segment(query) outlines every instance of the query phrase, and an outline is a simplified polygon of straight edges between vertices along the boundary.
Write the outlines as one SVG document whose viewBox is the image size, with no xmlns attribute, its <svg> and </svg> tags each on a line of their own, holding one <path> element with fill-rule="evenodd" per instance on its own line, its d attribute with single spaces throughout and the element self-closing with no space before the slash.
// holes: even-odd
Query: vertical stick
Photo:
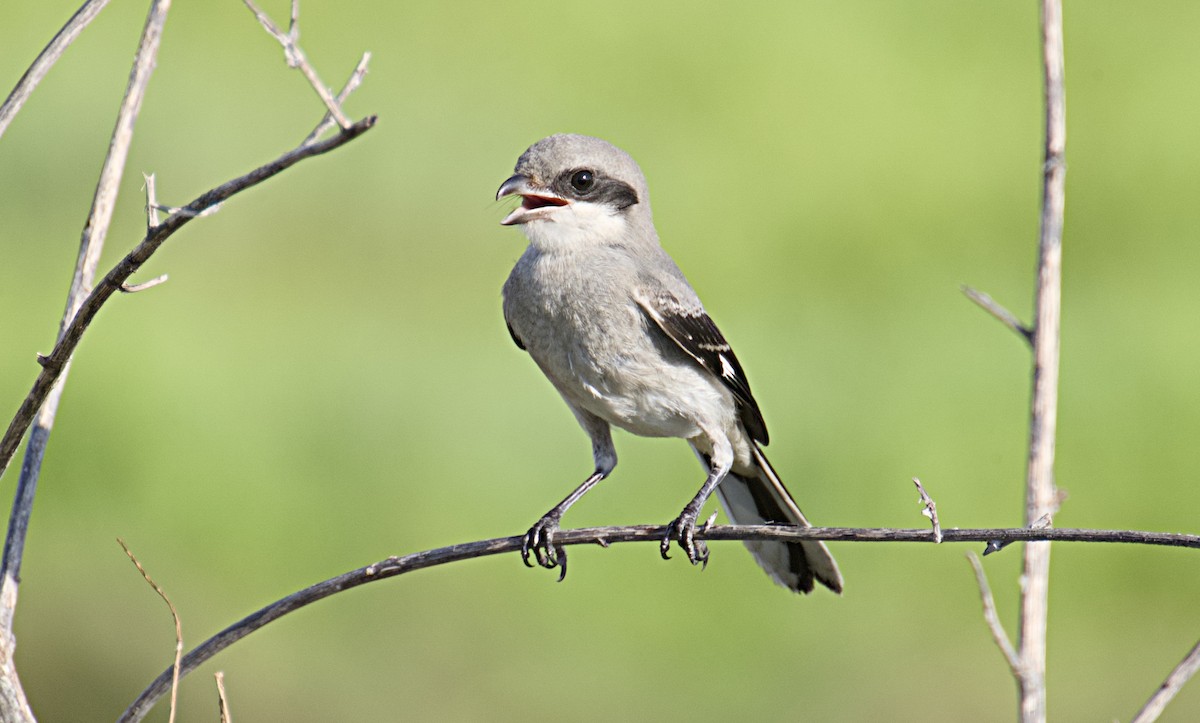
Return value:
<svg viewBox="0 0 1200 723">
<path fill-rule="evenodd" d="M 1056 511 L 1056 493 L 1053 472 L 1056 428 L 1061 290 L 1061 248 L 1065 203 L 1065 90 L 1061 0 L 1041 0 L 1041 20 L 1045 105 L 1045 141 L 1035 326 L 1033 337 L 1034 359 L 1025 519 L 1026 527 Z M 1046 721 L 1045 669 L 1050 547 L 1048 542 L 1026 543 L 1022 580 L 1019 648 L 1023 672 L 1020 678 L 1020 719 L 1028 723 Z"/>
<path fill-rule="evenodd" d="M 170 0 L 154 0 L 151 5 L 94 198 L 82 235 L 79 254 L 59 333 L 60 339 L 91 290 L 103 243 L 111 220 L 133 133 L 134 124 L 153 68 Z M 12 631 L 25 541 L 42 461 L 69 366 L 69 360 L 51 392 L 39 411 L 31 431 L 11 513 L 0 570 L 0 715 L 4 720 L 32 721 L 33 717 L 20 684 L 13 661 L 15 638 Z"/>
</svg>

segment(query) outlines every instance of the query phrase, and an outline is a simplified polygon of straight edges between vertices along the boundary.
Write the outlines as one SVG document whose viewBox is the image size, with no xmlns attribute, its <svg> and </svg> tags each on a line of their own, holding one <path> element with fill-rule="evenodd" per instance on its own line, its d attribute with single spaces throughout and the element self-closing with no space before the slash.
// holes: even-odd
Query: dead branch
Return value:
<svg viewBox="0 0 1200 723">
<path fill-rule="evenodd" d="M 974 553 L 968 552 L 966 556 L 974 571 L 980 594 L 984 618 L 995 643 L 1003 655 L 1014 677 L 1020 677 L 1022 664 L 1020 657 L 1014 648 L 998 617 L 993 596 L 980 560 Z"/>
<path fill-rule="evenodd" d="M 84 228 L 78 260 L 55 346 L 50 354 L 37 356 L 42 368 L 0 442 L 0 477 L 4 474 L 27 431 L 30 435 L 7 532 L 0 586 L 0 713 L 3 720 L 28 721 L 34 720 L 13 664 L 14 637 L 11 632 L 16 603 L 21 560 L 42 459 L 73 352 L 98 311 L 113 294 L 135 292 L 160 283 L 165 277 L 140 284 L 128 284 L 128 279 L 178 230 L 192 219 L 216 208 L 222 201 L 281 172 L 300 161 L 336 149 L 372 128 L 376 120 L 373 115 L 354 123 L 345 122 L 336 135 L 321 141 L 308 140 L 271 162 L 211 190 L 160 222 L 151 179 L 147 179 L 147 231 L 143 240 L 96 285 L 94 281 L 103 242 L 111 220 L 135 122 L 155 60 L 170 0 L 152 1 L 88 219 Z M 49 45 L 4 104 L 3 124 L 7 123 L 47 69 L 105 3 L 88 2 Z M 360 82 L 365 70 L 365 58 L 339 97 L 344 98 Z M 331 107 L 329 98 L 326 112 L 341 120 L 345 118 L 338 108 Z M 298 39 L 294 4 L 292 44 Z"/>
<path fill-rule="evenodd" d="M 36 410 L 45 400 L 84 333 L 102 306 L 174 233 L 203 212 L 239 193 L 271 178 L 303 160 L 329 152 L 346 144 L 372 128 L 377 119 L 369 115 L 338 134 L 320 142 L 298 147 L 274 160 L 208 191 L 166 218 L 103 278 L 84 302 L 52 352 L 39 358 L 43 368 L 0 443 L 0 475 L 11 459 Z"/>
<path fill-rule="evenodd" d="M 1165 707 L 1200 668 L 1200 642 L 1198 642 L 1178 665 L 1174 669 L 1133 719 L 1130 723 L 1151 723 L 1158 719 Z"/>
<path fill-rule="evenodd" d="M 1060 343 L 1062 233 L 1065 207 L 1065 95 L 1061 0 L 1041 0 L 1041 22 L 1045 107 L 1045 129 L 1043 188 L 1033 346 L 1034 361 L 1025 511 L 1025 525 L 1030 526 L 1042 517 L 1058 512 L 1054 475 Z M 1021 663 L 1019 680 L 1020 718 L 1026 723 L 1043 723 L 1046 719 L 1045 663 L 1050 561 L 1050 544 L 1027 544 L 1024 551 L 1018 640 Z"/>
<path fill-rule="evenodd" d="M 520 551 L 523 539 L 522 535 L 459 544 L 386 559 L 315 584 L 272 603 L 224 629 L 184 656 L 180 672 L 184 676 L 242 638 L 289 613 L 338 593 L 372 582 L 423 569 L 464 560 Z M 771 525 L 742 526 L 716 525 L 697 530 L 696 538 L 708 541 L 763 540 L 786 541 L 815 540 L 855 542 L 936 542 L 931 529 L 854 528 L 826 528 Z M 943 529 L 943 542 L 986 542 L 990 540 L 1133 543 L 1200 549 L 1200 535 L 1115 530 L 1014 528 L 1010 529 Z M 666 526 L 641 525 L 573 529 L 556 532 L 555 543 L 562 545 L 598 545 L 605 548 L 614 543 L 631 542 L 660 543 L 666 533 Z M 121 723 L 134 723 L 143 719 L 155 704 L 171 688 L 172 672 L 169 668 L 151 683 L 120 717 Z"/>
<path fill-rule="evenodd" d="M 371 56 L 371 52 L 364 52 L 358 64 L 335 99 L 337 108 L 341 106 L 352 92 L 358 88 L 365 78 Z M 336 121 L 332 113 L 327 110 L 323 118 L 304 140 L 302 144 L 309 144 L 337 125 Z"/>
<path fill-rule="evenodd" d="M 243 0 L 245 4 L 257 18 L 261 26 L 280 43 L 283 48 L 288 65 L 301 71 L 327 108 L 329 113 L 343 130 L 348 128 L 351 123 L 342 110 L 339 102 L 335 100 L 328 87 L 323 84 L 299 45 L 299 0 L 292 0 L 289 30 L 285 33 L 260 9 L 250 0 Z M 365 69 L 365 57 L 362 65 Z"/>
<path fill-rule="evenodd" d="M 110 0 L 87 0 L 51 40 L 26 71 L 0 107 L 0 136 L 2 136 L 12 120 L 50 69 L 82 32 L 107 4 Z"/>
<path fill-rule="evenodd" d="M 108 150 L 81 238 L 80 249 L 58 335 L 61 342 L 78 309 L 91 290 L 103 245 L 110 224 L 133 134 L 134 126 L 153 70 L 170 0 L 154 0 L 148 13 Z M 6 662 L 0 682 L 0 700 L 7 715 L 17 716 L 17 720 L 34 720 L 12 662 L 16 642 L 12 630 L 26 536 L 42 462 L 69 367 L 67 358 L 37 404 L 29 408 L 25 428 L 34 423 L 16 491 L 0 571 L 0 655 Z M 14 113 L 39 79 L 104 5 L 84 6 L 35 61 L 28 84 L 23 77 L 14 93 L 19 96 L 12 106 Z M 2 457 L 0 476 L 25 431 L 23 427 L 13 444 L 13 450 Z"/>
</svg>

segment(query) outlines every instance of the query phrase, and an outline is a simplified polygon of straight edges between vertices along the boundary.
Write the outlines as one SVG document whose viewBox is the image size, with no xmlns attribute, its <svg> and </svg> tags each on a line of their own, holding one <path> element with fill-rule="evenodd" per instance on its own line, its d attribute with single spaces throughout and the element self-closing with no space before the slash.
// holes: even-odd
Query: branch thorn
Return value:
<svg viewBox="0 0 1200 723">
<path fill-rule="evenodd" d="M 966 285 L 962 285 L 960 289 L 971 300 L 1006 326 L 1021 336 L 1028 344 L 1032 345 L 1034 332 L 1030 327 L 1023 324 L 1017 317 L 986 294 Z"/>
<path fill-rule="evenodd" d="M 922 514 L 930 519 L 932 525 L 935 544 L 941 544 L 943 537 L 937 512 L 937 506 L 933 499 L 927 493 L 919 479 L 915 477 L 912 480 L 919 492 L 921 501 L 924 507 Z"/>
<path fill-rule="evenodd" d="M 168 275 L 164 274 L 144 282 L 135 284 L 123 283 L 117 288 L 123 293 L 136 293 L 160 285 L 168 280 Z"/>
</svg>

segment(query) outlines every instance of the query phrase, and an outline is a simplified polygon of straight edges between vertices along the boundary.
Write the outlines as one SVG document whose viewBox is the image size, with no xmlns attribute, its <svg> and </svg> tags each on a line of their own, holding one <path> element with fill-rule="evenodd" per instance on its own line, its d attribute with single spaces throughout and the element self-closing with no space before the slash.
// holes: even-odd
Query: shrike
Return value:
<svg viewBox="0 0 1200 723">
<path fill-rule="evenodd" d="M 617 459 L 610 431 L 612 424 L 640 436 L 683 438 L 689 442 L 708 474 L 701 488 L 670 526 L 660 548 L 664 559 L 675 540 L 694 565 L 708 561 L 706 544 L 694 539 L 698 515 L 714 490 L 734 524 L 809 524 L 759 448 L 769 442 L 766 427 L 741 365 L 678 267 L 661 247 L 652 220 L 646 181 L 637 163 L 623 151 L 598 138 L 562 134 L 539 140 L 519 157 L 513 175 L 502 183 L 496 197 L 521 196 L 521 204 L 500 223 L 521 226 L 530 243 L 503 286 L 503 311 L 512 339 L 535 361 L 566 402 L 591 440 L 595 470 L 580 486 L 547 513 L 525 535 L 521 556 L 529 566 L 531 552 L 539 565 L 566 573 L 566 551 L 553 542 L 564 512 L 614 469 Z M 815 580 L 840 594 L 843 580 L 833 557 L 820 540 L 792 543 L 753 541 L 744 543 L 775 582 L 798 592 L 812 592 Z"/>
</svg>

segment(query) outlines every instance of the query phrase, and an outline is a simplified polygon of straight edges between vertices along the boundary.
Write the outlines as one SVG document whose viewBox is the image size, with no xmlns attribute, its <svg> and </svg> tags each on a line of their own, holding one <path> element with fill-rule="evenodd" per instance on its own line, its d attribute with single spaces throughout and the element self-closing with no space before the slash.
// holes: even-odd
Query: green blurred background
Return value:
<svg viewBox="0 0 1200 723">
<path fill-rule="evenodd" d="M 328 84 L 340 85 L 364 49 L 374 52 L 370 74 L 347 110 L 381 117 L 368 136 L 241 195 L 172 238 L 139 277 L 170 273 L 167 285 L 108 304 L 80 347 L 54 432 L 34 513 L 17 621 L 19 671 L 41 721 L 112 720 L 171 659 L 171 618 L 116 545 L 121 535 L 179 606 L 188 648 L 245 614 L 302 586 L 390 555 L 523 531 L 590 471 L 589 445 L 564 405 L 503 329 L 498 289 L 525 243 L 492 195 L 526 145 L 555 131 L 597 134 L 629 150 L 649 176 L 659 232 L 740 354 L 772 430 L 771 459 L 816 524 L 924 527 L 910 477 L 921 476 L 950 527 L 1020 524 L 1030 358 L 1017 339 L 960 295 L 959 284 L 976 285 L 1026 319 L 1031 311 L 1040 182 L 1042 107 L 1036 4 L 860 1 L 841 3 L 345 3 L 306 1 L 302 42 Z M 1011 720 L 1015 689 L 986 629 L 963 546 L 835 544 L 847 592 L 798 598 L 775 588 L 738 544 L 726 543 L 704 573 L 645 544 L 575 550 L 566 583 L 509 557 L 467 562 L 361 588 L 292 615 L 233 647 L 183 682 L 185 720 L 216 720 L 213 672 L 224 669 L 235 721 L 325 721 L 729 718 L 775 720 Z M 1186 0 L 1144 6 L 1096 0 L 1067 7 L 1068 181 L 1058 482 L 1070 494 L 1057 525 L 1195 532 L 1200 500 L 1200 283 L 1200 4 Z M 35 376 L 35 353 L 51 348 L 82 226 L 147 4 L 118 0 L 80 37 L 0 141 L 0 407 L 14 411 Z M 102 265 L 107 270 L 143 233 L 140 171 L 157 173 L 160 201 L 176 205 L 293 147 L 321 116 L 319 101 L 238 1 L 178 2 L 172 9 Z M 1200 635 L 1200 555 L 1183 550 L 1062 544 L 1054 549 L 1049 644 L 1049 711 L 1056 720 L 1128 719 Z M 700 485 L 700 471 L 683 442 L 620 437 L 618 472 L 568 514 L 567 526 L 667 522 Z M 0 79 L 7 90 L 78 2 L 9 0 L 0 11 Z M 986 560 L 1002 618 L 1014 633 L 1019 551 Z M 1192 682 L 1163 719 L 1200 719 L 1200 683 Z M 16 479 L 11 469 L 0 486 L 6 510 Z M 286 2 L 264 4 L 281 21 Z"/>
</svg>

